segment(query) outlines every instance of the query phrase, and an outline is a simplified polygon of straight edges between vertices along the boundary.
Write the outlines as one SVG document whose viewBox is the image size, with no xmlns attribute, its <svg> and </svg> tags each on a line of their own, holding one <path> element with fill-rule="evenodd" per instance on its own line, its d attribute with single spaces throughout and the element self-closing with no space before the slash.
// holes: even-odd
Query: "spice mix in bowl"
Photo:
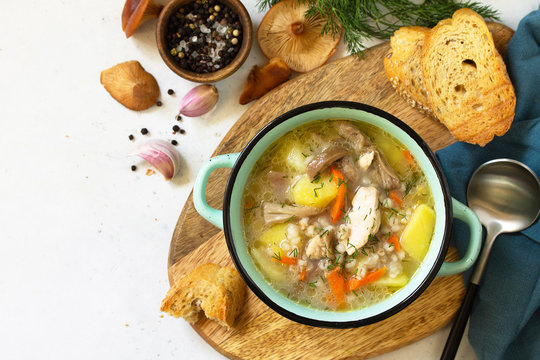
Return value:
<svg viewBox="0 0 540 360">
<path fill-rule="evenodd" d="M 210 82 L 220 80 L 230 75 L 239 68 L 247 56 L 251 47 L 251 23 L 248 13 L 239 1 L 223 0 L 198 0 L 194 1 L 178 0 L 173 0 L 164 9 L 158 22 L 157 39 L 159 51 L 166 64 L 177 74 L 191 81 L 204 82 Z"/>
</svg>

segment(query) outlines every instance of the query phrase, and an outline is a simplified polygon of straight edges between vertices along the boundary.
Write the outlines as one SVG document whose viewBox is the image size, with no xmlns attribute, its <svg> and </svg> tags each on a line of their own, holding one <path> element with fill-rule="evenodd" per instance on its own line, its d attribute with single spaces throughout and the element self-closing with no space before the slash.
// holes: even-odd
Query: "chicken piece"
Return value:
<svg viewBox="0 0 540 360">
<path fill-rule="evenodd" d="M 373 161 L 375 153 L 374 151 L 369 151 L 359 156 L 358 163 L 358 164 L 361 169 L 363 170 L 367 170 Z"/>
<path fill-rule="evenodd" d="M 359 170 L 357 166 L 354 162 L 351 156 L 346 156 L 338 161 L 338 167 L 341 171 L 347 181 L 347 183 L 353 187 L 358 181 L 360 175 L 358 170 Z"/>
<path fill-rule="evenodd" d="M 348 240 L 347 253 L 351 255 L 367 243 L 369 236 L 378 232 L 380 226 L 381 220 L 380 212 L 378 208 L 378 190 L 374 187 L 371 186 L 367 187 L 360 187 L 356 193 L 352 201 L 351 211 L 349 213 L 350 222 L 349 226 L 351 230 L 349 239 Z"/>
<path fill-rule="evenodd" d="M 333 258 L 334 256 L 331 250 L 330 238 L 330 234 L 331 228 L 326 228 L 321 235 L 319 234 L 310 239 L 306 247 L 306 256 L 311 259 Z"/>
</svg>

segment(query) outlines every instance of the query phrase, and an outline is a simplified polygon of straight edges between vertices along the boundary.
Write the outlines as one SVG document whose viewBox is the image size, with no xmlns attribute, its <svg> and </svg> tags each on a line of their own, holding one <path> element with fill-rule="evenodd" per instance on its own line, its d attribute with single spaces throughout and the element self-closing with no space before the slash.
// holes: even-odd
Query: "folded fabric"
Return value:
<svg viewBox="0 0 540 360">
<path fill-rule="evenodd" d="M 495 242 L 472 309 L 468 338 L 478 358 L 487 360 L 506 359 L 540 359 L 540 224 L 538 220 L 533 226 L 519 233 L 500 235 Z M 452 196 L 465 203 L 468 180 L 477 167 L 487 161 L 498 158 L 509 158 L 521 161 L 530 167 L 536 174 L 540 174 L 540 9 L 526 16 L 520 23 L 516 32 L 508 45 L 506 64 L 515 89 L 517 98 L 515 119 L 508 133 L 495 139 L 483 148 L 465 143 L 457 143 L 437 152 L 438 156 L 448 180 Z M 463 254 L 467 246 L 468 230 L 465 225 L 456 220 L 453 232 L 453 240 L 459 252 Z M 466 284 L 471 271 L 465 274 Z"/>
</svg>

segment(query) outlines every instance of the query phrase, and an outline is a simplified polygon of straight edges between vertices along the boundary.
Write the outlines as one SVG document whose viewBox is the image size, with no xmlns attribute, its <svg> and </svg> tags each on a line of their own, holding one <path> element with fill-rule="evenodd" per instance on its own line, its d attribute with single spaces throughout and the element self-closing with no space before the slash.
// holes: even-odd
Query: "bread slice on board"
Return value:
<svg viewBox="0 0 540 360">
<path fill-rule="evenodd" d="M 386 74 L 392 85 L 396 90 L 410 105 L 419 109 L 429 115 L 434 116 L 430 108 L 426 90 L 423 83 L 422 72 L 420 61 L 425 38 L 432 29 L 418 26 L 403 27 L 396 31 L 390 40 L 390 44 L 391 48 L 384 58 L 384 65 Z"/>
<path fill-rule="evenodd" d="M 483 146 L 493 139 L 495 135 L 503 135 L 509 129 L 513 119 L 516 100 L 514 90 L 502 58 L 494 46 L 493 38 L 481 16 L 469 9 L 462 9 L 455 12 L 452 18 L 443 20 L 427 34 L 422 50 L 421 65 L 424 84 L 426 88 L 431 109 L 435 114 L 458 140 Z"/>
<path fill-rule="evenodd" d="M 219 266 L 215 264 L 209 263 L 198 266 L 171 287 L 161 305 L 161 311 L 176 317 L 182 317 L 192 324 L 199 320 L 201 310 L 209 318 L 229 328 L 233 326 L 235 318 L 239 314 L 244 302 L 246 286 L 241 277 L 235 269 Z"/>
</svg>

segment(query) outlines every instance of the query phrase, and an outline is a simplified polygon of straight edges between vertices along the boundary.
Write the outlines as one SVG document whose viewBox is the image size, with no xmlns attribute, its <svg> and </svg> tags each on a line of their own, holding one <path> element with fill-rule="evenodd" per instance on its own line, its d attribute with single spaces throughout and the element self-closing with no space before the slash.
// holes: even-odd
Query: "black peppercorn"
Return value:
<svg viewBox="0 0 540 360">
<path fill-rule="evenodd" d="M 172 140 L 171 143 L 171 144 L 175 146 L 179 144 L 178 143 L 176 140 Z"/>
<path fill-rule="evenodd" d="M 128 138 L 129 138 L 129 140 L 133 141 L 134 139 L 134 137 L 131 133 Z"/>
<path fill-rule="evenodd" d="M 142 128 L 140 132 L 141 132 L 141 134 L 145 135 L 149 133 L 147 132 L 149 132 L 147 128 Z"/>
<path fill-rule="evenodd" d="M 132 165 L 131 168 L 132 171 L 136 171 L 137 167 L 134 165 Z"/>
<path fill-rule="evenodd" d="M 177 114 L 179 115 L 175 115 L 177 116 L 175 117 L 177 121 L 182 121 L 182 118 L 180 114 Z"/>
<path fill-rule="evenodd" d="M 173 95 L 175 93 L 173 89 L 168 89 L 167 93 L 170 95 Z"/>
<path fill-rule="evenodd" d="M 172 128 L 173 131 L 176 132 L 180 130 L 180 127 L 178 125 L 174 125 Z"/>
<path fill-rule="evenodd" d="M 157 101 L 156 104 L 158 107 L 162 106 L 162 102 L 161 101 Z"/>
<path fill-rule="evenodd" d="M 184 134 L 187 132 L 183 129 L 181 129 L 179 130 L 180 134 Z"/>
</svg>

